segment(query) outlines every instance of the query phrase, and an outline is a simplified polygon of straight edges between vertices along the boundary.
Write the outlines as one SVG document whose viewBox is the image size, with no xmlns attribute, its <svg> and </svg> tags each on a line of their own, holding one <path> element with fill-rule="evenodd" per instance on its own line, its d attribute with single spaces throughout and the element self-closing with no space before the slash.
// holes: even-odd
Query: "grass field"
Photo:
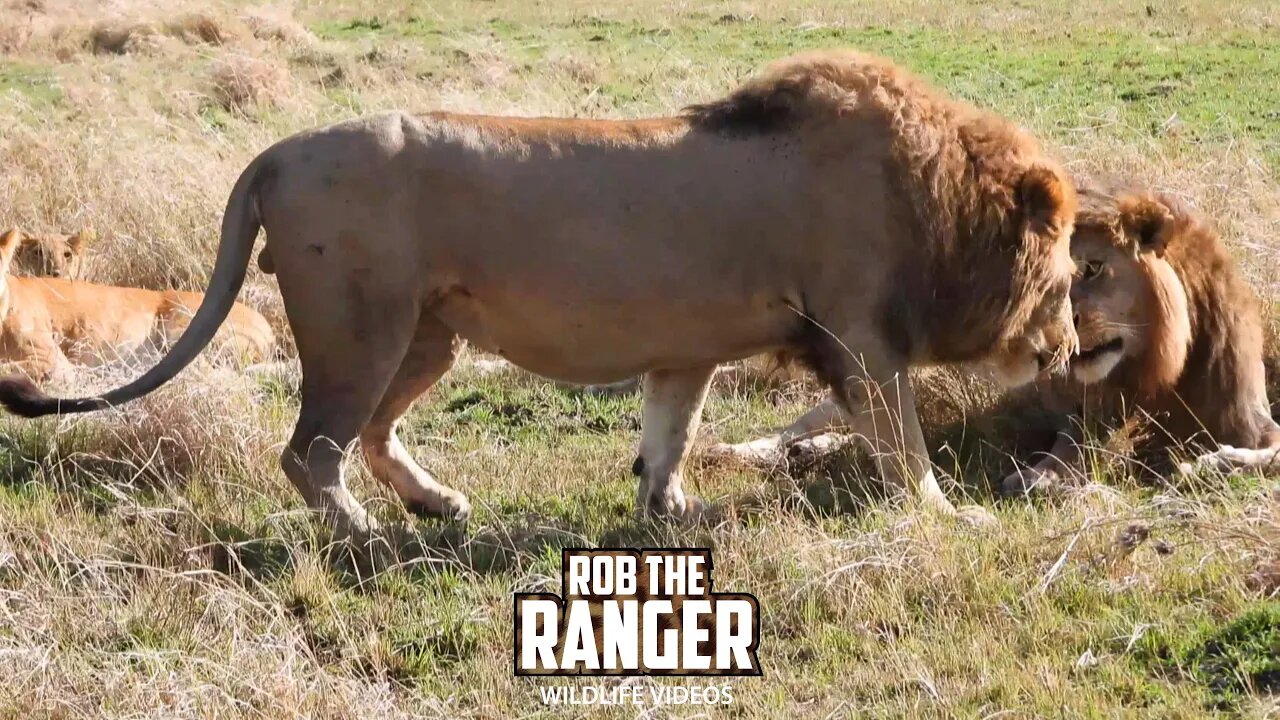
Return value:
<svg viewBox="0 0 1280 720">
<path fill-rule="evenodd" d="M 773 475 L 695 463 L 688 483 L 724 513 L 716 527 L 681 528 L 636 520 L 631 463 L 639 429 L 637 398 L 587 398 L 519 374 L 486 376 L 463 364 L 405 422 L 404 442 L 446 482 L 468 493 L 477 510 L 467 528 L 414 520 L 354 462 L 354 491 L 402 537 L 394 565 L 371 577 L 332 551 L 275 462 L 297 411 L 297 363 L 262 376 L 198 369 L 133 407 L 87 418 L 0 423 L 0 717 L 548 717 L 534 682 L 511 677 L 511 593 L 556 586 L 561 546 L 712 546 L 717 589 L 754 592 L 763 606 L 762 679 L 738 679 L 730 708 L 663 708 L 653 717 L 1199 717 L 1209 714 L 1278 715 L 1280 677 L 1280 497 L 1265 478 L 1235 477 L 1186 486 L 1146 485 L 1101 462 L 1095 481 L 1052 501 L 999 501 L 989 486 L 1011 464 L 997 434 L 933 432 L 941 463 L 968 469 L 950 491 L 990 507 L 1002 520 L 999 532 L 974 532 L 864 495 L 865 475 L 850 456 Z M 1013 1 L 759 2 L 300 1 L 289 7 L 223 2 L 1 0 L 0 18 L 0 227 L 98 231 L 87 271 L 94 281 L 199 289 L 208 281 L 223 204 L 234 179 L 255 154 L 288 133 L 359 113 L 394 108 L 620 117 L 667 113 L 720 94 L 768 60 L 803 48 L 850 45 L 890 55 L 956 94 L 1009 115 L 1041 135 L 1074 170 L 1125 173 L 1183 197 L 1216 221 L 1271 308 L 1280 297 L 1280 11 L 1270 2 Z M 737 440 L 795 417 L 820 395 L 814 386 L 746 383 L 721 383 L 705 411 L 703 438 Z M 279 324 L 284 316 L 273 280 L 252 268 L 244 299 Z M 133 371 L 79 378 L 80 389 L 101 389 Z M 576 708 L 572 715 L 629 717 L 633 710 Z"/>
</svg>

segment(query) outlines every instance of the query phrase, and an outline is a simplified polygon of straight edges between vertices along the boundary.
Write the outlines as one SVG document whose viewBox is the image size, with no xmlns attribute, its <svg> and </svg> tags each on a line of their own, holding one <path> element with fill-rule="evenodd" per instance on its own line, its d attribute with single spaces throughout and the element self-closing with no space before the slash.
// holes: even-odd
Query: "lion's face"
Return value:
<svg viewBox="0 0 1280 720">
<path fill-rule="evenodd" d="M 1055 173 L 1038 170 L 1024 177 L 1018 194 L 1025 213 L 1020 229 L 1024 249 L 1033 249 L 1027 272 L 1037 280 L 1026 289 L 1033 296 L 1038 296 L 1019 332 L 1014 333 L 998 346 L 991 364 L 998 381 L 1006 387 L 1014 387 L 1031 382 L 1042 372 L 1064 372 L 1069 358 L 1078 348 L 1070 301 L 1071 280 L 1075 272 L 1070 243 L 1074 225 L 1075 195 L 1069 182 Z"/>
<path fill-rule="evenodd" d="M 25 234 L 14 258 L 16 268 L 25 274 L 40 277 L 78 277 L 82 260 L 84 245 L 84 238 L 80 233 L 72 235 L 50 234 L 35 236 Z"/>
<path fill-rule="evenodd" d="M 1031 382 L 1042 372 L 1063 370 L 1077 343 L 1072 320 L 1072 307 L 1070 301 L 1070 290 L 1073 266 L 1068 249 L 1068 243 L 1064 240 L 1054 252 L 1053 263 L 1057 268 L 1041 301 L 1034 309 L 1024 332 L 1006 341 L 994 357 L 992 362 L 996 380 L 1006 387 L 1016 387 Z"/>
<path fill-rule="evenodd" d="M 1144 300 L 1147 294 L 1145 273 L 1133 251 L 1109 229 L 1096 227 L 1079 227 L 1072 246 L 1079 270 L 1071 291 L 1078 320 L 1077 330 L 1080 340 L 1080 353 L 1071 361 L 1071 373 L 1081 383 L 1097 383 L 1105 379 L 1126 356 L 1141 353 L 1144 343 L 1143 329 L 1148 321 Z"/>
<path fill-rule="evenodd" d="M 1081 352 L 1071 360 L 1071 373 L 1077 381 L 1088 384 L 1103 382 L 1126 358 L 1142 358 L 1156 352 L 1180 368 L 1190 333 L 1185 292 L 1178 277 L 1164 257 L 1164 249 L 1175 226 L 1166 207 L 1148 198 L 1121 198 L 1115 222 L 1079 222 L 1072 240 L 1072 251 L 1078 270 L 1071 292 Z"/>
</svg>

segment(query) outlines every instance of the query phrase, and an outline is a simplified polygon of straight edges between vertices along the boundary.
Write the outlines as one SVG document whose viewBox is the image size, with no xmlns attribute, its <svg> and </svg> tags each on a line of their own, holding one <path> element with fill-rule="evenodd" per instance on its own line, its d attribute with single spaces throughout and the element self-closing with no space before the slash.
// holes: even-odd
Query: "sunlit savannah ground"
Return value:
<svg viewBox="0 0 1280 720">
<path fill-rule="evenodd" d="M 1183 485 L 1138 480 L 1102 451 L 1087 483 L 1052 501 L 997 500 L 990 484 L 1011 468 L 1008 418 L 977 418 L 982 392 L 959 381 L 926 392 L 938 461 L 958 479 L 949 490 L 993 509 L 1001 530 L 979 534 L 876 498 L 854 455 L 768 474 L 694 462 L 688 484 L 723 510 L 718 526 L 681 529 L 635 519 L 630 466 L 638 436 L 638 399 L 588 398 L 519 374 L 483 376 L 463 363 L 406 421 L 405 443 L 446 482 L 469 493 L 477 512 L 466 528 L 414 520 L 353 461 L 354 488 L 400 537 L 392 565 L 372 577 L 333 551 L 275 464 L 297 409 L 295 362 L 266 375 L 197 368 L 152 397 L 117 412 L 65 421 L 0 421 L 0 717 L 547 717 L 533 682 L 511 677 L 511 592 L 556 587 L 560 546 L 711 546 L 718 588 L 754 592 L 763 605 L 762 678 L 736 681 L 733 706 L 660 709 L 651 715 L 750 717 L 1197 717 L 1212 713 L 1277 714 L 1280 685 L 1280 502 L 1265 478 L 1209 478 Z M 521 1 L 237 3 L 2 0 L 0 29 L 0 227 L 97 231 L 87 276 L 96 281 L 201 289 L 209 276 L 222 207 L 233 180 L 254 154 L 291 132 L 360 113 L 395 108 L 621 117 L 667 113 L 720 94 L 769 59 L 808 47 L 854 46 L 890 55 L 958 95 L 1007 114 L 1040 134 L 1074 170 L 1124 173 L 1181 196 L 1215 220 L 1272 309 L 1280 281 L 1280 13 L 1270 1 L 856 2 Z M 814 386 L 720 383 L 705 412 L 703 440 L 738 440 L 793 418 L 820 395 Z M 276 285 L 253 266 L 244 298 L 283 328 Z M 133 371 L 81 377 L 79 389 L 100 389 Z M 626 717 L 635 711 L 577 709 L 574 714 Z"/>
</svg>

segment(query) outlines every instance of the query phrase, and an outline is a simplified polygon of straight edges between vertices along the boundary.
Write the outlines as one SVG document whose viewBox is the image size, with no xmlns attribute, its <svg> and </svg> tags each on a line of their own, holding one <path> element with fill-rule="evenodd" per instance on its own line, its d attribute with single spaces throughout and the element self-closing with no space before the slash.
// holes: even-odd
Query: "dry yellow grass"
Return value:
<svg viewBox="0 0 1280 720">
<path fill-rule="evenodd" d="M 980 536 L 859 495 L 866 477 L 835 460 L 769 477 L 709 464 L 692 472 L 693 488 L 725 508 L 723 525 L 681 530 L 631 518 L 635 399 L 579 399 L 522 375 L 485 377 L 463 366 L 405 425 L 406 444 L 475 501 L 478 516 L 466 530 L 413 521 L 357 467 L 356 492 L 398 529 L 397 566 L 371 579 L 327 545 L 274 463 L 296 413 L 297 371 L 293 362 L 250 375 L 197 368 L 144 403 L 101 416 L 0 426 L 0 717 L 517 717 L 558 715 L 540 706 L 534 684 L 510 676 L 510 596 L 556 576 L 556 547 L 585 544 L 712 545 L 719 586 L 756 592 L 765 610 L 764 680 L 738 680 L 733 715 L 744 717 L 1120 716 L 1195 717 L 1214 712 L 1274 713 L 1263 670 L 1234 679 L 1190 658 L 1243 616 L 1261 638 L 1278 582 L 1280 519 L 1267 481 L 1242 477 L 1190 487 L 1143 487 L 1100 449 L 1093 481 L 1050 503 L 996 503 L 982 477 L 961 476 L 955 489 L 997 509 L 1003 531 Z M 89 280 L 200 290 L 209 276 L 223 204 L 233 181 L 254 154 L 293 131 L 388 107 L 611 117 L 664 113 L 719 93 L 768 58 L 802 47 L 857 43 L 899 57 L 959 93 L 1012 115 L 1047 138 L 1075 170 L 1141 176 L 1212 216 L 1269 302 L 1280 296 L 1280 197 L 1274 91 L 1254 77 L 1274 77 L 1276 6 L 1265 2 L 972 3 L 735 0 L 699 3 L 334 0 L 266 7 L 239 2 L 3 0 L 0 12 L 0 222 L 36 232 L 96 227 Z M 926 402 L 942 465 L 953 455 L 996 469 L 1009 464 L 994 425 L 971 416 L 993 399 L 980 385 L 944 380 Z M 721 384 L 707 411 L 706 437 L 733 440 L 796 415 L 820 394 L 811 385 Z M 275 282 L 252 266 L 243 299 L 285 329 Z M 85 375 L 69 390 L 107 387 L 137 368 Z"/>
<path fill-rule="evenodd" d="M 224 109 L 245 112 L 259 106 L 274 106 L 279 104 L 288 91 L 290 79 L 286 69 L 269 61 L 246 56 L 230 56 L 219 61 L 213 68 L 213 96 Z"/>
</svg>

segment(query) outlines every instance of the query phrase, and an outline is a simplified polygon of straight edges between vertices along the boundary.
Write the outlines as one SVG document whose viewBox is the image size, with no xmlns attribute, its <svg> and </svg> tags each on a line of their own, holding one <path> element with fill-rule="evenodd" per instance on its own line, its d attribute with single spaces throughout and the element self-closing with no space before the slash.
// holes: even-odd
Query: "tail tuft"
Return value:
<svg viewBox="0 0 1280 720">
<path fill-rule="evenodd" d="M 0 403 L 11 413 L 28 418 L 34 418 L 58 412 L 58 401 L 45 393 L 24 375 L 12 375 L 0 380 Z"/>
</svg>

